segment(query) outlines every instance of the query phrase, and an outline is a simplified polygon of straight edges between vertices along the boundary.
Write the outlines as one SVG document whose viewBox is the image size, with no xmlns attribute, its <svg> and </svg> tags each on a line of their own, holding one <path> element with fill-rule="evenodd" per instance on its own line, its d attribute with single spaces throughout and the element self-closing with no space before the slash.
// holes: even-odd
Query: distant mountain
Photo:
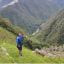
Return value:
<svg viewBox="0 0 64 64">
<path fill-rule="evenodd" d="M 40 26 L 40 30 L 36 37 L 37 37 L 37 39 L 41 42 L 46 42 L 41 44 L 52 45 L 59 45 L 64 44 L 64 10 L 61 10 L 63 11 L 59 11 L 61 12 L 59 13 L 47 22 L 43 24 Z"/>
<path fill-rule="evenodd" d="M 27 30 L 27 32 L 31 33 L 35 31 L 39 26 L 42 22 L 46 21 L 49 17 L 63 8 L 64 8 L 64 0 L 16 0 L 10 1 L 12 0 L 6 0 L 7 3 L 6 4 L 5 3 L 4 0 L 2 0 L 0 3 L 1 3 L 0 6 L 1 6 L 0 10 L 0 14 L 4 17 L 9 18 L 12 22 L 12 23 L 21 27 Z M 2 5 L 3 3 L 6 5 Z"/>
<path fill-rule="evenodd" d="M 0 8 L 1 8 L 6 5 L 13 1 L 14 0 L 0 0 Z"/>
</svg>

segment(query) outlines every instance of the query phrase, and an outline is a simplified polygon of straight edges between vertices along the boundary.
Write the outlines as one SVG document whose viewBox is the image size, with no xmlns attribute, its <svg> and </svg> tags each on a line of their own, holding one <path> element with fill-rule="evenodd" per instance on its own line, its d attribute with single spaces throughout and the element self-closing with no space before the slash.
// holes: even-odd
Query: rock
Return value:
<svg viewBox="0 0 64 64">
<path fill-rule="evenodd" d="M 47 54 L 46 51 L 42 50 L 43 51 L 36 49 L 35 50 L 36 53 L 41 55 L 44 56 Z"/>
<path fill-rule="evenodd" d="M 50 53 L 49 53 L 46 51 L 42 49 L 42 50 L 35 49 L 35 51 L 36 53 L 41 55 L 42 56 L 52 57 L 56 57 L 56 56 Z"/>
<path fill-rule="evenodd" d="M 31 51 L 34 53 L 35 53 L 35 51 Z"/>
<path fill-rule="evenodd" d="M 2 54 L 8 56 L 9 56 L 8 52 L 7 52 L 6 48 L 2 47 L 1 46 Z"/>
<path fill-rule="evenodd" d="M 7 54 L 6 52 L 6 56 L 9 56 L 8 52 Z"/>
<path fill-rule="evenodd" d="M 1 46 L 2 51 L 7 52 L 6 48 L 2 47 Z"/>
<path fill-rule="evenodd" d="M 45 56 L 50 57 L 56 57 L 56 56 L 50 53 L 49 53 Z"/>
</svg>

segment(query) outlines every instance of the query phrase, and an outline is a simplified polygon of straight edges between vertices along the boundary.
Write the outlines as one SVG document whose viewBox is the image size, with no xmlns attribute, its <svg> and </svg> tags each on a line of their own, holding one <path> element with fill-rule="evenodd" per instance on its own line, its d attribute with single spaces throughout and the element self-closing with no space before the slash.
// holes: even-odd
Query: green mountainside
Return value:
<svg viewBox="0 0 64 64">
<path fill-rule="evenodd" d="M 40 42 L 44 42 L 42 44 L 45 42 L 46 45 L 53 45 L 51 44 L 56 45 L 64 44 L 64 10 L 63 10 L 61 11 L 57 14 L 57 15 L 53 17 L 49 20 L 47 20 L 49 21 L 45 23 L 40 26 L 40 30 L 36 37 L 38 39 L 39 39 Z"/>
<path fill-rule="evenodd" d="M 0 9 L 0 12 L 1 16 L 6 17 L 4 18 L 9 18 L 13 24 L 17 25 L 25 29 L 27 29 L 25 30 L 29 33 L 33 33 L 35 30 L 36 32 L 36 30 L 40 25 L 42 23 L 46 21 L 50 16 L 54 14 L 60 10 L 64 8 L 64 2 L 63 4 L 64 0 L 59 1 L 61 0 L 50 0 L 52 1 L 48 0 L 18 0 L 18 3 L 16 3 L 13 5 L 5 7 L 2 9 Z"/>
<path fill-rule="evenodd" d="M 64 0 L 60 1 L 61 0 L 18 0 L 18 2 L 14 2 L 17 0 L 12 1 L 10 0 L 5 0 L 8 2 L 6 2 L 3 0 L 4 1 L 0 1 L 1 5 L 0 3 L 0 63 L 16 63 L 14 64 L 21 63 L 37 63 L 35 64 L 40 63 L 38 64 L 43 63 L 59 64 L 64 63 L 64 9 L 63 10 L 60 9 L 64 8 L 64 4 Z M 16 43 L 16 38 L 19 33 L 23 33 L 24 35 L 23 45 L 22 56 L 19 56 L 19 55 Z M 57 14 L 52 17 L 50 17 L 50 16 L 55 13 L 59 13 Z M 11 6 L 10 4 L 5 4 L 9 2 L 10 2 L 11 2 Z M 60 12 L 57 11 L 61 10 Z"/>
<path fill-rule="evenodd" d="M 51 58 L 45 57 L 43 57 L 37 54 L 31 50 L 24 46 L 23 47 L 23 52 L 22 50 L 23 55 L 21 58 L 18 54 L 18 51 L 16 47 L 16 39 L 15 41 L 16 37 L 15 33 L 16 35 L 16 33 L 9 30 L 8 29 L 9 26 L 10 24 L 7 19 L 1 18 L 0 19 L 0 63 L 52 63 L 50 62 L 55 63 L 55 62 L 58 63 L 64 62 L 63 58 L 58 59 L 60 58 L 53 58 L 49 57 Z M 4 20 L 5 22 L 2 23 L 1 21 Z M 6 26 L 7 28 L 5 28 Z M 5 23 L 6 22 L 6 25 Z M 7 27 L 7 25 L 8 25 L 8 26 Z M 4 28 L 4 26 L 5 26 L 5 27 Z M 9 27 L 9 29 L 10 29 L 10 28 Z"/>
</svg>

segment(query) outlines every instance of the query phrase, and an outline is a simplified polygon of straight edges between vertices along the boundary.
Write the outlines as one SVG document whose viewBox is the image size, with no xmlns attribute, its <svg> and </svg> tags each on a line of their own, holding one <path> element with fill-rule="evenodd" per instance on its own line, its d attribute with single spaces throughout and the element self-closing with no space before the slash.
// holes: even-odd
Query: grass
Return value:
<svg viewBox="0 0 64 64">
<path fill-rule="evenodd" d="M 43 57 L 33 52 L 29 49 L 27 49 L 27 48 L 23 46 L 23 52 L 22 50 L 23 55 L 21 58 L 18 54 L 18 51 L 16 47 L 16 43 L 15 40 L 16 36 L 10 32 L 9 32 L 6 30 L 0 27 L 0 63 L 56 63 L 61 64 L 59 63 L 64 63 L 64 58 L 53 58 Z M 6 50 L 6 52 L 1 49 L 1 47 L 4 47 Z M 9 55 L 4 54 L 7 52 Z"/>
</svg>

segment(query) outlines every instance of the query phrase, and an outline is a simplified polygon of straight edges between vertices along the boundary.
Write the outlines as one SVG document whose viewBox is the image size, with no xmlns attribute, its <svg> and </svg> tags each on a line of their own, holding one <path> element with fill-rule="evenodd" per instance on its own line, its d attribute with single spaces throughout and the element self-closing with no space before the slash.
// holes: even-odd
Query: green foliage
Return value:
<svg viewBox="0 0 64 64">
<path fill-rule="evenodd" d="M 63 62 L 64 64 L 64 58 L 53 58 L 43 57 L 35 53 L 23 46 L 23 52 L 22 50 L 23 55 L 21 58 L 18 54 L 18 51 L 16 47 L 16 43 L 15 40 L 16 36 L 12 33 L 0 27 L 0 63 L 62 63 Z M 2 49 L 2 46 L 5 50 L 6 48 L 6 51 Z M 6 55 L 7 52 L 9 55 Z"/>
<path fill-rule="evenodd" d="M 16 12 L 16 10 L 14 10 L 7 7 L 5 10 L 5 11 L 3 10 L 0 14 L 2 17 L 10 19 L 11 22 L 13 23 L 14 25 L 17 25 L 22 28 L 25 29 L 26 32 L 30 34 L 33 33 L 39 26 L 40 25 L 42 20 L 38 18 L 35 18 L 36 17 L 30 16 L 30 15 L 26 15 L 26 14 L 21 12 L 21 13 L 18 12 Z M 4 12 L 3 14 L 2 12 Z M 21 14 L 22 13 L 22 14 Z"/>
<path fill-rule="evenodd" d="M 16 26 L 15 26 L 11 23 L 10 22 L 8 19 L 4 18 L 1 18 L 0 16 L 0 27 L 2 27 L 10 32 L 11 32 L 16 35 L 18 35 L 18 33 L 23 33 L 25 37 L 24 40 L 24 46 L 29 48 L 33 50 L 33 49 L 37 48 L 41 48 L 40 45 L 40 44 L 36 43 L 38 42 L 32 39 L 30 41 L 30 37 L 27 36 L 26 38 L 26 34 L 25 31 L 20 28 Z"/>
<path fill-rule="evenodd" d="M 41 29 L 40 32 L 36 35 L 35 39 L 36 38 L 41 42 L 46 42 L 41 44 L 44 44 L 48 46 L 55 45 L 60 45 L 64 44 L 64 10 L 61 10 L 63 11 L 59 11 L 61 12 L 59 13 L 55 16 L 49 20 L 47 21 L 49 22 L 45 23 L 42 27 L 41 25 Z"/>
<path fill-rule="evenodd" d="M 11 6 L 8 6 L 1 10 L 0 11 L 1 16 L 2 16 L 11 20 L 12 23 L 21 27 L 22 28 L 26 29 L 27 32 L 32 33 L 35 31 L 36 31 L 36 30 L 40 25 L 40 24 L 44 22 L 53 14 L 54 14 L 63 8 L 64 8 L 64 2 L 63 4 L 64 1 L 63 0 L 59 1 L 61 0 L 55 0 L 50 2 L 49 0 L 39 0 L 41 1 L 37 0 L 34 1 L 30 0 L 26 0 L 25 2 L 22 0 L 20 0 L 18 3 Z"/>
<path fill-rule="evenodd" d="M 11 32 L 15 34 L 22 33 L 24 33 L 25 34 L 24 30 L 19 27 L 12 24 L 8 19 L 0 17 L 0 27 L 2 27 Z"/>
</svg>

